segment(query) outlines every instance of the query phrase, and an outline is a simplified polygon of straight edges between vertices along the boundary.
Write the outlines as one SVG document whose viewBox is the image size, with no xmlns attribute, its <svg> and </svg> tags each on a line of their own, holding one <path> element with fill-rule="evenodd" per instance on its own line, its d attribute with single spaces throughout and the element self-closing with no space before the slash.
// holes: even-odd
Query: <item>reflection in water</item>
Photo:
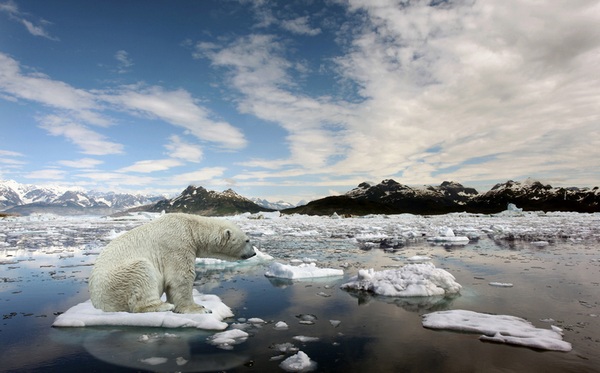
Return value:
<svg viewBox="0 0 600 373">
<path fill-rule="evenodd" d="M 87 335 L 83 336 L 83 345 L 88 352 L 98 359 L 117 365 L 131 368 L 158 371 L 207 372 L 228 370 L 244 364 L 249 360 L 248 356 L 233 352 L 219 352 L 218 348 L 206 353 L 205 341 L 206 335 L 197 331 L 193 334 L 186 331 L 182 332 L 174 330 L 167 331 L 168 335 L 151 336 L 147 339 L 143 338 L 147 334 L 143 334 L 139 331 L 120 330 L 102 331 L 101 330 L 87 330 Z M 163 329 L 159 333 L 165 333 Z"/>
<path fill-rule="evenodd" d="M 460 294 L 453 294 L 445 296 L 415 297 L 389 297 L 377 295 L 362 291 L 347 291 L 350 295 L 358 300 L 358 305 L 366 305 L 373 301 L 378 301 L 394 305 L 410 312 L 430 312 L 449 309 L 456 298 L 460 297 Z"/>
</svg>

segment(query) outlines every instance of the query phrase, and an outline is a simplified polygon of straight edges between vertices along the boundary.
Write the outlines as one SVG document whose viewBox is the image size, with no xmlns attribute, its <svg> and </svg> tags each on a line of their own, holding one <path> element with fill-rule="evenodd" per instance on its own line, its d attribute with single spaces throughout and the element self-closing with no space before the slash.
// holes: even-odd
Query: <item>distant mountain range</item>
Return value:
<svg viewBox="0 0 600 373">
<path fill-rule="evenodd" d="M 28 215 L 32 213 L 52 213 L 62 215 L 106 215 L 132 208 L 154 203 L 164 198 L 160 196 L 92 191 L 85 191 L 81 189 L 55 186 L 42 186 L 22 184 L 10 180 L 8 181 L 0 181 L 0 211 L 11 214 Z"/>
<path fill-rule="evenodd" d="M 597 187 L 591 188 L 557 188 L 529 179 L 522 183 L 510 180 L 505 183 L 496 184 L 490 191 L 481 194 L 472 188 L 465 187 L 458 183 L 445 181 L 439 186 L 410 187 L 389 179 L 377 184 L 363 183 L 343 195 L 327 197 L 310 202 L 306 205 L 284 210 L 281 212 L 317 215 L 328 215 L 333 213 L 362 215 L 369 214 L 394 214 L 401 213 L 424 214 L 440 214 L 453 212 L 494 213 L 506 210 L 508 203 L 512 203 L 527 211 L 562 211 L 585 212 L 600 212 L 600 191 Z"/>
<path fill-rule="evenodd" d="M 529 179 L 523 182 L 509 181 L 497 184 L 487 192 L 483 193 L 455 182 L 444 181 L 440 186 L 411 187 L 387 178 L 378 184 L 364 182 L 342 195 L 325 197 L 296 207 L 282 201 L 275 203 L 259 199 L 250 200 L 229 189 L 222 192 L 210 191 L 202 187 L 189 186 L 177 197 L 169 199 L 159 196 L 149 196 L 130 194 L 109 193 L 19 184 L 13 181 L 0 181 L 0 212 L 25 215 L 44 212 L 65 215 L 107 215 L 124 211 L 185 212 L 203 215 L 217 216 L 280 210 L 288 214 L 294 213 L 314 215 L 347 214 L 353 215 L 410 213 L 428 215 L 454 212 L 495 213 L 506 210 L 508 204 L 512 203 L 527 211 L 553 211 L 600 212 L 600 188 L 554 187 Z"/>
<path fill-rule="evenodd" d="M 7 214 L 28 215 L 32 213 L 51 213 L 61 215 L 109 215 L 129 210 L 140 211 L 163 211 L 172 212 L 179 211 L 207 215 L 230 215 L 235 213 L 269 211 L 279 210 L 294 207 L 293 205 L 282 201 L 273 203 L 263 199 L 257 199 L 251 200 L 239 195 L 230 189 L 223 192 L 208 191 L 201 187 L 188 186 L 179 196 L 172 199 L 167 199 L 163 196 L 91 191 L 86 191 L 79 188 L 68 188 L 57 186 L 41 186 L 25 184 L 21 184 L 11 180 L 5 181 L 0 181 L 0 211 Z"/>
</svg>

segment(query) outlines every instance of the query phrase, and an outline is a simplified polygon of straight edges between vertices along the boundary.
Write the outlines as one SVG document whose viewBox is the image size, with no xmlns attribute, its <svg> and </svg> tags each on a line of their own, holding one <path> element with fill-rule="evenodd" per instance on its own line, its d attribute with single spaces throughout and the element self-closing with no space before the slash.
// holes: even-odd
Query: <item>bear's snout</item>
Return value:
<svg viewBox="0 0 600 373">
<path fill-rule="evenodd" d="M 256 255 L 256 254 L 257 253 L 253 252 L 249 254 L 244 254 L 240 257 L 245 260 L 246 259 L 248 259 Z"/>
</svg>

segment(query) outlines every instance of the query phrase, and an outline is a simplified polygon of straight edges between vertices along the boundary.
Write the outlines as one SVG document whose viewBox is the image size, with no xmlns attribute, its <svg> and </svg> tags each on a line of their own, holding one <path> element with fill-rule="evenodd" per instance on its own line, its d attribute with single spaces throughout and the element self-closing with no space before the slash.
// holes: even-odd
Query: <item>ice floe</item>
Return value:
<svg viewBox="0 0 600 373">
<path fill-rule="evenodd" d="M 511 283 L 493 282 L 489 282 L 490 287 L 491 286 L 498 287 L 513 287 L 513 284 Z"/>
<path fill-rule="evenodd" d="M 265 273 L 266 278 L 267 277 L 290 279 L 307 279 L 329 277 L 343 276 L 344 272 L 340 269 L 324 268 L 317 267 L 315 263 L 303 263 L 297 266 L 284 264 L 277 262 L 275 262 L 270 265 Z"/>
<path fill-rule="evenodd" d="M 90 300 L 73 306 L 55 319 L 53 326 L 58 327 L 115 326 L 134 326 L 176 328 L 194 328 L 210 330 L 225 330 L 229 325 L 221 320 L 233 316 L 231 309 L 220 300 L 219 296 L 202 294 L 194 289 L 194 299 L 196 303 L 204 306 L 213 312 L 209 314 L 184 314 L 174 313 L 170 311 L 165 312 L 132 313 L 126 312 L 105 312 L 94 307 Z"/>
<path fill-rule="evenodd" d="M 560 328 L 545 329 L 537 328 L 528 321 L 518 317 L 506 315 L 493 315 L 464 310 L 450 310 L 424 314 L 422 322 L 424 327 L 432 329 L 440 329 L 484 334 L 479 339 L 486 341 L 516 345 L 546 350 L 563 351 L 571 351 L 572 347 L 570 343 L 563 340 Z"/>
<path fill-rule="evenodd" d="M 451 228 L 444 228 L 440 230 L 439 236 L 436 236 L 427 238 L 427 241 L 438 242 L 446 242 L 454 244 L 466 244 L 469 242 L 469 238 L 466 236 L 456 236 L 454 232 Z"/>
<path fill-rule="evenodd" d="M 296 354 L 289 357 L 280 363 L 280 367 L 285 370 L 289 372 L 305 372 L 314 370 L 317 368 L 317 364 L 309 358 L 307 354 L 302 351 L 298 351 Z"/>
<path fill-rule="evenodd" d="M 436 267 L 431 263 L 416 263 L 414 264 L 409 264 L 400 268 L 378 271 L 371 269 L 361 269 L 356 276 L 352 277 L 349 281 L 341 286 L 342 289 L 351 290 L 367 291 L 379 295 L 395 297 L 424 297 L 440 295 L 453 294 L 460 292 L 462 286 L 455 281 L 455 277 L 445 270 Z"/>
<path fill-rule="evenodd" d="M 239 344 L 245 342 L 249 335 L 248 333 L 240 329 L 233 329 L 217 333 L 207 338 L 207 342 L 216 346 L 222 349 L 229 350 L 233 349 L 233 345 Z"/>
</svg>

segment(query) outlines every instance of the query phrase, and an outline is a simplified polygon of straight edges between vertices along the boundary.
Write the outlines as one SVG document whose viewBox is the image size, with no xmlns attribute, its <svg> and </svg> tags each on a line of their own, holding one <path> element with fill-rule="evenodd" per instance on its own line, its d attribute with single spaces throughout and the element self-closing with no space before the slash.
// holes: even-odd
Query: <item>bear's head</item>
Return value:
<svg viewBox="0 0 600 373">
<path fill-rule="evenodd" d="M 256 255 L 254 248 L 247 236 L 240 228 L 233 224 L 223 224 L 220 228 L 216 240 L 216 245 L 215 250 L 210 250 L 209 256 L 213 257 L 234 260 L 247 259 Z"/>
</svg>

